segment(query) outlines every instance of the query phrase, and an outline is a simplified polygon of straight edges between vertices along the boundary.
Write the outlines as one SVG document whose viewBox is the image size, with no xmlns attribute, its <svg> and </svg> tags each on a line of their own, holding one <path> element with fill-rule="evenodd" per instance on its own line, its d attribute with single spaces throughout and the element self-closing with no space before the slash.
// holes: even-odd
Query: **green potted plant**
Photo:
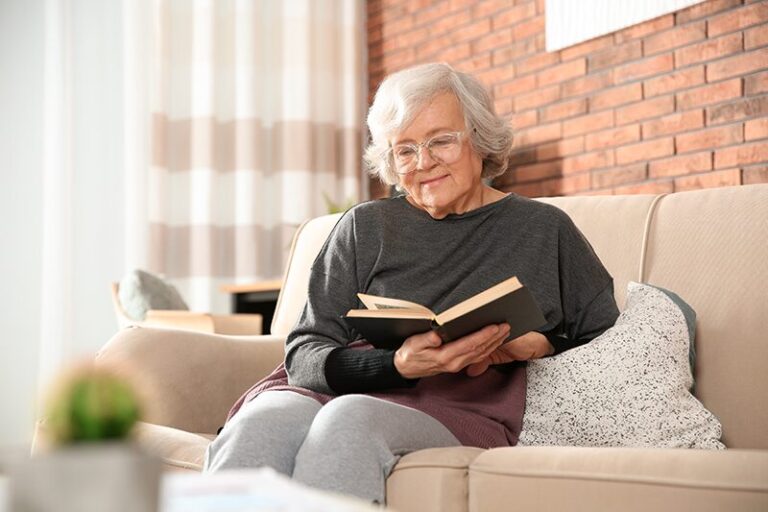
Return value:
<svg viewBox="0 0 768 512">
<path fill-rule="evenodd" d="M 88 364 L 78 366 L 61 377 L 53 387 L 46 405 L 44 434 L 49 448 L 44 453 L 35 455 L 17 467 L 13 474 L 11 488 L 13 510 L 47 510 L 68 511 L 153 512 L 157 510 L 160 473 L 160 463 L 140 450 L 131 439 L 131 434 L 142 410 L 138 394 L 128 380 L 108 368 Z"/>
</svg>

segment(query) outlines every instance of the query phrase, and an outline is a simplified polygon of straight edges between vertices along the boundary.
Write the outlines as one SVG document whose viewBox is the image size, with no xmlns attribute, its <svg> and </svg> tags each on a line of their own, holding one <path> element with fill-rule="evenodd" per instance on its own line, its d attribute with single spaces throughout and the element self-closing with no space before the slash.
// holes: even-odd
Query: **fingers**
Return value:
<svg viewBox="0 0 768 512">
<path fill-rule="evenodd" d="M 490 365 L 488 359 L 486 359 L 476 363 L 471 364 L 467 367 L 466 372 L 469 377 L 476 377 L 484 373 L 488 369 Z"/>
</svg>

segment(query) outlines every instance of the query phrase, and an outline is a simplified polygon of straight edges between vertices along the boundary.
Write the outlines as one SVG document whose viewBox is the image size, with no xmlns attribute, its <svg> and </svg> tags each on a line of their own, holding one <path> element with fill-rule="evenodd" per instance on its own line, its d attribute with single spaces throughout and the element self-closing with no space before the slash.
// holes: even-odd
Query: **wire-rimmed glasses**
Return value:
<svg viewBox="0 0 768 512">
<path fill-rule="evenodd" d="M 430 157 L 441 164 L 449 165 L 456 162 L 461 157 L 462 143 L 462 138 L 466 135 L 466 131 L 438 133 L 422 143 L 400 143 L 389 148 L 395 172 L 399 175 L 406 175 L 416 171 L 422 148 L 426 148 Z"/>
</svg>

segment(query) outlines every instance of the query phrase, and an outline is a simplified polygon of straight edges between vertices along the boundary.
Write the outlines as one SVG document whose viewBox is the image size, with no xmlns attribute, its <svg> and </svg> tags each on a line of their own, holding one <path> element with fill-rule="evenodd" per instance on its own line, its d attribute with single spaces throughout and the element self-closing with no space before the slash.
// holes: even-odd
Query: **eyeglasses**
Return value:
<svg viewBox="0 0 768 512">
<path fill-rule="evenodd" d="M 422 147 L 426 148 L 431 159 L 443 164 L 448 165 L 454 163 L 460 158 L 462 149 L 461 140 L 466 135 L 467 131 L 458 131 L 438 134 L 423 142 L 418 144 L 410 143 L 405 143 L 397 144 L 390 148 L 390 153 L 393 161 L 395 172 L 399 175 L 406 175 L 415 171 L 421 154 Z"/>
</svg>

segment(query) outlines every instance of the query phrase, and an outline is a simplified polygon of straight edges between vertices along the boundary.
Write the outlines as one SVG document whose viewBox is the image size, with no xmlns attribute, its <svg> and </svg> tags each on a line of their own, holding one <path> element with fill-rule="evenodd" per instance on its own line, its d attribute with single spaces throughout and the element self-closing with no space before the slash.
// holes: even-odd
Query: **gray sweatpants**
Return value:
<svg viewBox="0 0 768 512">
<path fill-rule="evenodd" d="M 385 503 L 385 481 L 400 456 L 419 449 L 461 445 L 454 435 L 438 421 L 423 412 L 365 395 L 346 395 L 336 398 L 323 406 L 314 399 L 288 391 L 268 391 L 246 404 L 226 425 L 219 436 L 210 444 L 206 453 L 204 471 L 211 472 L 223 469 L 268 466 L 305 484 L 321 489 L 344 493 L 380 503 Z"/>
</svg>

